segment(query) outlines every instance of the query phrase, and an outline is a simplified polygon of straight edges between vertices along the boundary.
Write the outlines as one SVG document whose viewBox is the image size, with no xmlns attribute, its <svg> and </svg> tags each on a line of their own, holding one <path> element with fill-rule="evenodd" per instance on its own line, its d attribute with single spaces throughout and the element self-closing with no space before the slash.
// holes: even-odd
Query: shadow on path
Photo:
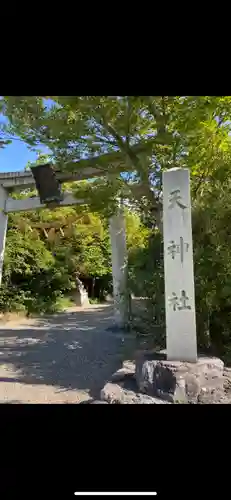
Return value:
<svg viewBox="0 0 231 500">
<path fill-rule="evenodd" d="M 91 396 L 98 397 L 100 390 L 114 371 L 121 367 L 125 346 L 130 340 L 123 336 L 122 332 L 117 334 L 110 332 L 109 326 L 112 326 L 113 312 L 111 306 L 106 306 L 99 308 L 76 312 L 68 312 L 44 318 L 39 318 L 35 326 L 29 327 L 25 324 L 13 329 L 5 327 L 0 329 L 0 358 L 1 364 L 10 367 L 9 378 L 4 376 L 0 380 L 5 383 L 10 382 L 28 384 L 42 384 L 56 386 L 58 392 L 74 389 L 88 391 Z"/>
</svg>

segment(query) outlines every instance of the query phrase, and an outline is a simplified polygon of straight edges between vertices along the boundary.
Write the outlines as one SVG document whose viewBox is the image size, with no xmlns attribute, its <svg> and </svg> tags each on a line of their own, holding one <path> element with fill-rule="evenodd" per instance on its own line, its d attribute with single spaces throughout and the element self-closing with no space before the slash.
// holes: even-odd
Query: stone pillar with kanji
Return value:
<svg viewBox="0 0 231 500">
<path fill-rule="evenodd" d="M 174 168 L 164 172 L 163 177 L 163 214 L 164 248 L 165 291 L 166 331 L 167 357 L 170 360 L 197 362 L 197 347 L 196 328 L 194 283 L 193 252 L 191 215 L 190 174 L 188 169 Z"/>
</svg>

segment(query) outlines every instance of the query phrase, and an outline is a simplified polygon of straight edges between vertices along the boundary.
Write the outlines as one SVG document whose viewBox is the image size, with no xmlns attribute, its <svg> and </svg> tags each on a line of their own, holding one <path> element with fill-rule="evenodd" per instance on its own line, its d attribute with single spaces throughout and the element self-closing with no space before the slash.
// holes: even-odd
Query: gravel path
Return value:
<svg viewBox="0 0 231 500">
<path fill-rule="evenodd" d="M 103 305 L 99 306 L 92 306 L 84 311 L 80 310 L 75 310 L 45 318 L 33 320 L 23 320 L 11 321 L 0 325 L 0 403 L 76 403 L 87 399 L 91 396 L 97 398 L 101 389 L 114 371 L 122 366 L 124 347 L 129 340 L 124 341 L 122 334 L 112 332 L 109 327 L 112 326 L 113 312 L 111 305 Z"/>
</svg>

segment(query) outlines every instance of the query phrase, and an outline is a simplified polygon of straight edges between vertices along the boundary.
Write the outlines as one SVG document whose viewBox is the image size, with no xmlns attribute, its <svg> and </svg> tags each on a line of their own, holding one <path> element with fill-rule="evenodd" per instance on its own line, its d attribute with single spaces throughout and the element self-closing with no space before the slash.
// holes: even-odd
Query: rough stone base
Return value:
<svg viewBox="0 0 231 500">
<path fill-rule="evenodd" d="M 226 367 L 225 366 L 223 375 L 224 377 L 224 386 L 225 392 L 230 394 L 231 392 L 231 368 Z"/>
<path fill-rule="evenodd" d="M 99 400 L 96 400 L 92 398 L 90 398 L 90 399 L 79 402 L 78 404 L 109 404 L 105 401 Z"/>
<path fill-rule="evenodd" d="M 168 402 L 159 398 L 154 397 L 131 390 L 126 389 L 120 384 L 111 383 L 107 383 L 101 391 L 100 395 L 102 402 L 107 402 L 110 404 L 168 404 Z"/>
<path fill-rule="evenodd" d="M 169 361 L 163 353 L 143 352 L 138 355 L 136 362 L 136 371 L 135 375 L 138 388 L 140 392 L 175 403 L 198 403 L 203 404 L 221 402 L 224 396 L 224 378 L 223 376 L 224 364 L 220 359 L 216 358 L 199 357 L 197 362 L 193 363 L 176 361 Z"/>
<path fill-rule="evenodd" d="M 110 381 L 102 389 L 100 394 L 101 400 L 110 404 L 168 404 L 168 402 L 159 398 L 155 397 L 139 392 L 136 382 L 135 377 L 135 365 L 132 361 L 127 361 L 123 363 L 123 367 L 113 374 Z"/>
</svg>

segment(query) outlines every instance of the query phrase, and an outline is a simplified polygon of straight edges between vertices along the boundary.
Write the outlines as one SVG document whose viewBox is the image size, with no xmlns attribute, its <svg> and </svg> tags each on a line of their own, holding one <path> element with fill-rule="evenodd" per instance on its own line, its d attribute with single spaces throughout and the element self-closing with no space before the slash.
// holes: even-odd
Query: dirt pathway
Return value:
<svg viewBox="0 0 231 500">
<path fill-rule="evenodd" d="M 97 398 L 100 390 L 115 370 L 121 367 L 125 345 L 130 341 L 124 339 L 122 334 L 113 333 L 110 329 L 112 325 L 113 313 L 112 306 L 107 305 L 92 306 L 84 311 L 75 309 L 46 318 L 39 318 L 35 320 L 18 320 L 0 324 L 0 403 L 76 403 L 92 396 Z"/>
</svg>

